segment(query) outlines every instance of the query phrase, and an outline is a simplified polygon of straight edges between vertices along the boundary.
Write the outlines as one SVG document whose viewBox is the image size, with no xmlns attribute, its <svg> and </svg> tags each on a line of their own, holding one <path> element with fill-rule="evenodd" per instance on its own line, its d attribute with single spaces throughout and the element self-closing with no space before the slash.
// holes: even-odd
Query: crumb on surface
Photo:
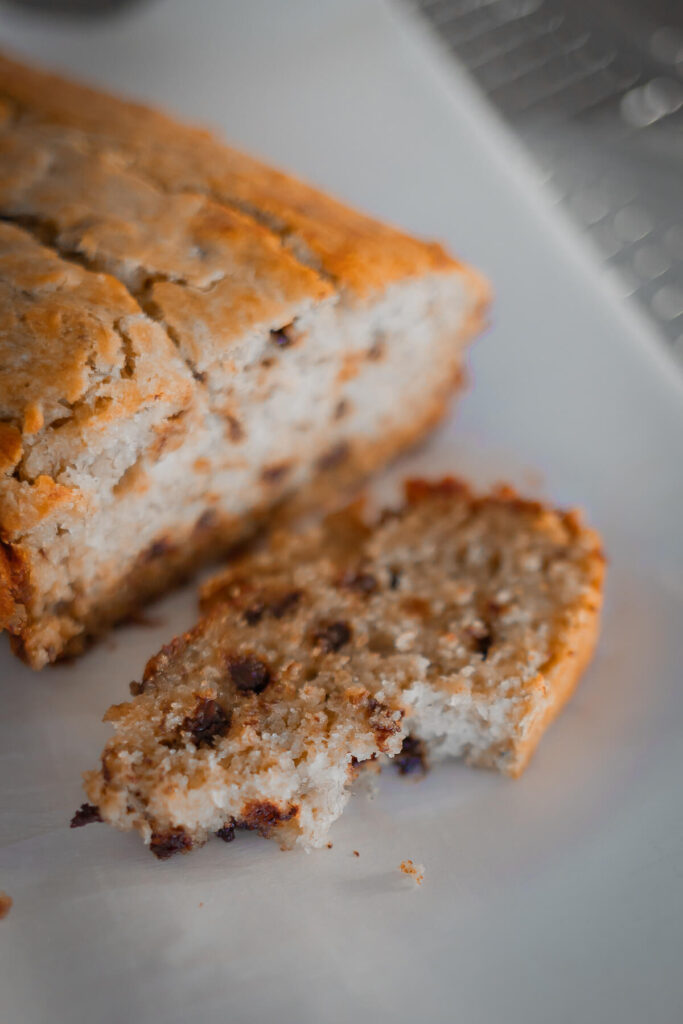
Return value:
<svg viewBox="0 0 683 1024">
<path fill-rule="evenodd" d="M 83 803 L 70 820 L 70 828 L 79 828 L 91 823 L 102 821 L 98 807 L 88 803 Z"/>
<path fill-rule="evenodd" d="M 355 857 L 359 857 L 360 856 L 359 851 L 355 850 L 354 849 L 353 854 Z"/>
<path fill-rule="evenodd" d="M 410 858 L 401 862 L 399 869 L 402 873 L 413 879 L 416 885 L 421 885 L 424 879 L 424 866 L 421 864 L 414 864 Z"/>
<path fill-rule="evenodd" d="M 0 891 L 0 920 L 7 916 L 13 904 L 12 898 L 4 891 Z"/>
<path fill-rule="evenodd" d="M 328 842 L 327 845 L 327 849 L 331 849 L 333 848 L 333 844 L 332 842 Z"/>
</svg>

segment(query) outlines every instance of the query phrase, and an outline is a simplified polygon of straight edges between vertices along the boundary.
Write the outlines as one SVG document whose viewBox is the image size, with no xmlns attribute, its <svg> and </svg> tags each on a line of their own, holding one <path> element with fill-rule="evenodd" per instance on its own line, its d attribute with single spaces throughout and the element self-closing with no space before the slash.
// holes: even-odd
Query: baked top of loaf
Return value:
<svg viewBox="0 0 683 1024">
<path fill-rule="evenodd" d="M 108 275 L 92 273 L 74 263 L 66 261 L 15 226 L 0 222 L 0 439 L 0 472 L 13 472 L 22 457 L 22 437 L 51 433 L 51 445 L 36 447 L 22 467 L 21 480 L 34 482 L 40 474 L 58 474 L 71 441 L 85 436 L 91 454 L 115 433 L 120 420 L 137 415 L 146 407 L 153 408 L 155 419 L 162 420 L 186 406 L 194 389 L 191 375 L 162 328 L 147 317 L 123 285 Z M 2 524 L 11 531 L 12 525 L 4 515 Z"/>
<path fill-rule="evenodd" d="M 562 513 L 504 490 L 482 498 L 450 479 L 435 485 L 415 482 L 408 486 L 406 505 L 369 526 L 355 508 L 334 516 L 308 534 L 276 534 L 266 548 L 233 564 L 203 589 L 204 621 L 152 658 L 132 701 L 111 708 L 106 717 L 117 731 L 105 748 L 101 769 L 86 775 L 86 792 L 102 819 L 124 829 L 136 828 L 160 855 L 202 843 L 210 833 L 239 825 L 275 835 L 286 844 L 320 845 L 343 806 L 357 764 L 384 755 L 397 756 L 407 735 L 440 753 L 457 753 L 515 775 L 522 769 L 546 725 L 568 697 L 592 651 L 597 633 L 604 563 L 597 534 L 583 526 L 576 512 Z"/>
<path fill-rule="evenodd" d="M 391 281 L 410 276 L 453 269 L 456 264 L 438 244 L 422 242 L 345 206 L 326 194 L 223 143 L 206 130 L 185 125 L 143 105 L 125 101 L 0 56 L 0 96 L 6 131 L 29 125 L 57 136 L 78 140 L 95 149 L 114 164 L 129 168 L 169 196 L 196 193 L 214 198 L 217 202 L 241 209 L 282 237 L 303 262 L 312 265 L 325 277 L 360 297 L 387 286 Z"/>
</svg>

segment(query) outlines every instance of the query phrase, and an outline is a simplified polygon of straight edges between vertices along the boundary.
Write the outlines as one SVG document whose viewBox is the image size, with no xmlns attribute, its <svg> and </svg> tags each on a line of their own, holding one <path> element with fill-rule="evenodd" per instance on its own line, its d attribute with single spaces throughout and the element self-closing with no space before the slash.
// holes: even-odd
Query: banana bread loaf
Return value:
<svg viewBox="0 0 683 1024">
<path fill-rule="evenodd" d="M 0 627 L 10 631 L 16 650 L 34 667 L 80 649 L 84 640 L 240 537 L 269 510 L 293 494 L 304 505 L 359 479 L 423 435 L 439 418 L 460 376 L 463 346 L 481 324 L 488 291 L 480 277 L 442 251 L 353 211 L 322 193 L 224 145 L 209 134 L 150 110 L 0 57 Z"/>
</svg>

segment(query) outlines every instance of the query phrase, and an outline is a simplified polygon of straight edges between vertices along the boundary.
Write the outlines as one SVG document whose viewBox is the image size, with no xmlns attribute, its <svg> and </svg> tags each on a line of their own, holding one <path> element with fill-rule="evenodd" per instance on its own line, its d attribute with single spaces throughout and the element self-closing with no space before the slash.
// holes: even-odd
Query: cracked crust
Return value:
<svg viewBox="0 0 683 1024">
<path fill-rule="evenodd" d="M 311 269 L 300 264 L 273 233 L 240 212 L 196 193 L 168 194 L 140 173 L 139 169 L 75 135 L 65 135 L 63 127 L 18 123 L 0 135 L 0 165 L 4 171 L 0 187 L 0 213 L 36 233 L 67 258 L 77 259 L 93 269 L 105 270 L 122 281 L 137 301 L 169 330 L 192 372 L 203 374 L 216 360 L 225 360 L 245 331 L 291 322 L 301 311 L 333 295 L 333 288 Z"/>
<path fill-rule="evenodd" d="M 109 275 L 92 273 L 64 260 L 13 225 L 0 223 L 0 448 L 6 472 L 19 470 L 19 479 L 32 481 L 31 469 L 21 464 L 23 442 L 28 447 L 35 445 L 37 435 L 44 439 L 69 417 L 71 433 L 85 432 L 94 443 L 111 438 L 119 420 L 130 418 L 154 403 L 160 419 L 174 413 L 188 405 L 193 392 L 190 377 L 162 329 L 146 317 L 124 286 Z"/>
<path fill-rule="evenodd" d="M 276 532 L 264 547 L 234 562 L 202 589 L 203 620 L 191 631 L 168 644 L 148 663 L 141 682 L 130 687 L 135 699 L 114 707 L 105 715 L 116 731 L 103 752 L 101 769 L 86 774 L 86 794 L 104 820 L 124 830 L 136 829 L 155 851 L 156 840 L 187 851 L 215 832 L 232 838 L 252 802 L 274 808 L 264 831 L 289 845 L 321 846 L 329 827 L 342 810 L 358 764 L 384 757 L 429 759 L 455 755 L 516 777 L 523 769 L 548 724 L 567 700 L 593 651 L 599 624 L 604 566 L 599 537 L 573 512 L 560 512 L 505 489 L 480 497 L 458 480 L 434 483 L 409 482 L 405 506 L 368 523 L 354 506 L 306 533 Z"/>
<path fill-rule="evenodd" d="M 75 130 L 122 157 L 167 193 L 195 192 L 213 196 L 219 202 L 241 208 L 283 237 L 300 257 L 360 299 L 398 279 L 417 274 L 452 271 L 459 266 L 438 244 L 419 241 L 352 209 L 303 182 L 221 143 L 210 132 L 181 124 L 154 109 L 107 96 L 93 89 L 0 56 L 0 94 L 7 102 L 9 124 L 21 119 L 26 111 L 29 122 Z"/>
</svg>

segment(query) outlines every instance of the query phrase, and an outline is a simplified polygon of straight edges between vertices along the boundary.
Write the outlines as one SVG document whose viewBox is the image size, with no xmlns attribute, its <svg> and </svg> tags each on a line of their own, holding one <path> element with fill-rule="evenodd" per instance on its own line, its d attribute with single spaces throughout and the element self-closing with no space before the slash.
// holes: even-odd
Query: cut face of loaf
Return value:
<svg viewBox="0 0 683 1024">
<path fill-rule="evenodd" d="M 406 737 L 432 757 L 455 756 L 514 775 L 520 774 L 544 730 L 571 693 L 592 652 L 597 634 L 602 596 L 603 560 L 597 535 L 582 525 L 576 513 L 558 512 L 505 491 L 479 499 L 455 481 L 409 484 L 405 507 L 368 526 L 354 509 L 328 518 L 324 525 L 302 536 L 276 534 L 264 550 L 240 560 L 206 586 L 203 595 L 204 620 L 190 633 L 174 641 L 149 663 L 132 701 L 111 708 L 106 717 L 116 729 L 103 754 L 101 769 L 85 776 L 87 797 L 102 819 L 124 830 L 136 829 L 159 856 L 203 843 L 212 832 L 231 839 L 236 827 L 255 828 L 287 845 L 320 846 L 347 799 L 349 784 L 360 762 L 399 755 Z"/>
<path fill-rule="evenodd" d="M 0 626 L 12 632 L 16 649 L 33 667 L 80 649 L 85 638 L 235 541 L 271 509 L 296 492 L 299 505 L 326 498 L 363 477 L 423 435 L 439 418 L 460 377 L 463 346 L 481 323 L 487 294 L 481 279 L 433 244 L 423 243 L 348 209 L 316 190 L 236 152 L 207 134 L 146 109 L 0 58 Z"/>
</svg>

